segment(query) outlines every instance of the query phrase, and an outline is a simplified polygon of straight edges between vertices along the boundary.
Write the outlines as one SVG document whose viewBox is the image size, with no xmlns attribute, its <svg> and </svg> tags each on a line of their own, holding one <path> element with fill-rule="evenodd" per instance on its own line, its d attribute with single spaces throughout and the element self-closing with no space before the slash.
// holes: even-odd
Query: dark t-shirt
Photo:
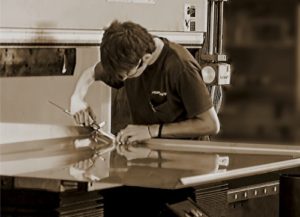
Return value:
<svg viewBox="0 0 300 217">
<path fill-rule="evenodd" d="M 128 79 L 123 82 L 114 80 L 108 73 L 104 72 L 100 62 L 95 68 L 95 80 L 101 80 L 110 86 L 117 88 L 124 86 L 126 90 L 133 123 L 136 124 L 145 124 L 166 123 L 182 121 L 196 116 L 212 107 L 212 102 L 207 89 L 200 75 L 200 66 L 190 53 L 183 47 L 177 44 L 171 42 L 163 38 L 164 46 L 159 58 L 153 64 L 148 66 L 140 77 Z"/>
</svg>

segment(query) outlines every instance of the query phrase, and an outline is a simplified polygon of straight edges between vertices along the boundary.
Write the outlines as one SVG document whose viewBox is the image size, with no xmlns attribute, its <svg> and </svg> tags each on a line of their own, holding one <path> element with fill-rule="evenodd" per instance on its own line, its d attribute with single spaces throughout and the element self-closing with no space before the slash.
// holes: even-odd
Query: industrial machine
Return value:
<svg viewBox="0 0 300 217">
<path fill-rule="evenodd" d="M 204 81 L 209 87 L 210 93 L 212 97 L 215 108 L 218 113 L 222 104 L 222 85 L 229 85 L 231 77 L 231 69 L 227 56 L 223 52 L 223 35 L 224 3 L 226 0 L 212 0 L 208 2 L 209 15 L 208 24 L 208 29 L 203 47 L 201 50 L 202 51 L 198 57 L 202 67 L 202 77 Z"/>
<path fill-rule="evenodd" d="M 277 216 L 278 212 L 279 188 L 280 174 L 298 174 L 300 169 L 300 146 L 253 144 L 180 140 L 151 139 L 142 145 L 136 145 L 130 152 L 118 150 L 111 132 L 122 120 L 116 119 L 112 111 L 115 97 L 111 95 L 111 90 L 103 84 L 91 87 L 87 100 L 98 115 L 97 123 L 87 128 L 75 126 L 71 117 L 67 115 L 68 101 L 76 81 L 84 69 L 99 60 L 99 47 L 103 32 L 101 28 L 114 19 L 131 20 L 141 23 L 153 33 L 179 43 L 192 51 L 197 51 L 197 57 L 203 66 L 202 75 L 211 92 L 217 109 L 220 105 L 222 94 L 222 86 L 230 83 L 230 66 L 222 48 L 223 26 L 223 0 L 194 0 L 182 1 L 164 0 L 110 0 L 104 1 L 92 0 L 83 5 L 81 0 L 51 1 L 43 0 L 34 5 L 21 3 L 17 0 L 1 0 L 0 37 L 0 86 L 1 90 L 0 139 L 1 216 L 164 216 L 206 216 L 210 217 L 229 216 L 247 216 L 260 216 L 257 212 L 258 208 L 261 216 Z M 33 9 L 38 13 L 29 13 Z M 78 16 L 79 10 L 82 16 Z"/>
</svg>

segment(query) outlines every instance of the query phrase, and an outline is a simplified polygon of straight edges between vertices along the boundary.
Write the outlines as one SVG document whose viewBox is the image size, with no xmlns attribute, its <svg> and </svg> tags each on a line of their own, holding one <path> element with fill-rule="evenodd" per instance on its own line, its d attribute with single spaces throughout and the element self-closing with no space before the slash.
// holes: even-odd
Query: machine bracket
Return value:
<svg viewBox="0 0 300 217">
<path fill-rule="evenodd" d="M 233 203 L 261 197 L 269 196 L 278 194 L 279 190 L 279 181 L 275 181 L 271 182 L 264 183 L 257 185 L 253 185 L 239 188 L 230 190 L 228 191 L 227 198 L 228 203 Z"/>
</svg>

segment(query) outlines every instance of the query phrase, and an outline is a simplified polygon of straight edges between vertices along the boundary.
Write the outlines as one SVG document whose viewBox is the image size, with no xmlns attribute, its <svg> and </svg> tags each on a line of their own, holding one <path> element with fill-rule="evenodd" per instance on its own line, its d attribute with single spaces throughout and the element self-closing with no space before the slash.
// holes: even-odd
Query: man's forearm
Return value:
<svg viewBox="0 0 300 217">
<path fill-rule="evenodd" d="M 195 118 L 194 119 L 190 119 L 185 121 L 167 124 L 164 124 L 161 131 L 161 137 L 164 138 L 192 138 L 207 135 L 212 135 L 217 133 L 217 132 L 212 125 L 213 124 L 209 124 L 202 120 Z"/>
<path fill-rule="evenodd" d="M 73 93 L 72 97 L 76 97 L 80 99 L 81 100 L 83 100 L 87 93 L 89 88 L 94 81 L 95 81 L 94 74 L 94 66 L 92 66 L 84 71 L 81 76 L 77 82 L 75 89 Z"/>
<path fill-rule="evenodd" d="M 213 108 L 212 108 L 206 112 L 195 117 L 184 121 L 172 123 L 168 123 L 164 124 L 160 130 L 158 124 L 152 125 L 150 127 L 150 132 L 153 136 L 154 137 L 158 137 L 159 132 L 160 133 L 162 138 L 192 138 L 207 135 L 211 135 L 216 134 L 219 132 L 220 126 L 218 118 Z"/>
</svg>

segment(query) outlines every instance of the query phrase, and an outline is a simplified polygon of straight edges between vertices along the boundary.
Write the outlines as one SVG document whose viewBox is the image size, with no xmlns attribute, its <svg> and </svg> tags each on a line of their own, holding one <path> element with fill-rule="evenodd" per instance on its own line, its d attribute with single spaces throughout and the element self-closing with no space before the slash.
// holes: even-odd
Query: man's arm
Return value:
<svg viewBox="0 0 300 217">
<path fill-rule="evenodd" d="M 188 119 L 184 121 L 166 124 L 164 124 L 161 130 L 161 137 L 166 138 L 195 138 L 200 136 L 209 135 L 213 135 L 218 133 L 220 129 L 220 123 L 214 107 L 211 107 L 210 109 L 200 114 L 193 118 Z M 158 136 L 158 129 L 159 125 L 151 125 L 149 129 L 153 129 L 154 135 Z"/>
<path fill-rule="evenodd" d="M 71 97 L 70 110 L 70 111 L 73 115 L 75 120 L 78 124 L 82 124 L 87 126 L 91 124 L 95 119 L 95 116 L 84 99 L 87 93 L 89 88 L 93 83 L 95 80 L 95 70 L 94 72 L 95 65 L 91 66 L 93 67 L 90 67 L 84 71 L 77 82 L 75 89 Z"/>
<path fill-rule="evenodd" d="M 217 115 L 213 106 L 210 109 L 200 114 L 195 117 L 188 119 L 184 121 L 165 124 L 163 124 L 161 130 L 160 137 L 165 138 L 181 138 L 179 139 L 188 138 L 195 138 L 206 135 L 213 135 L 218 133 L 220 129 L 220 123 Z M 154 124 L 152 125 L 128 125 L 125 129 L 121 130 L 117 136 L 117 141 L 122 144 L 130 144 L 157 137 L 159 136 L 159 132 L 160 124 Z"/>
</svg>

